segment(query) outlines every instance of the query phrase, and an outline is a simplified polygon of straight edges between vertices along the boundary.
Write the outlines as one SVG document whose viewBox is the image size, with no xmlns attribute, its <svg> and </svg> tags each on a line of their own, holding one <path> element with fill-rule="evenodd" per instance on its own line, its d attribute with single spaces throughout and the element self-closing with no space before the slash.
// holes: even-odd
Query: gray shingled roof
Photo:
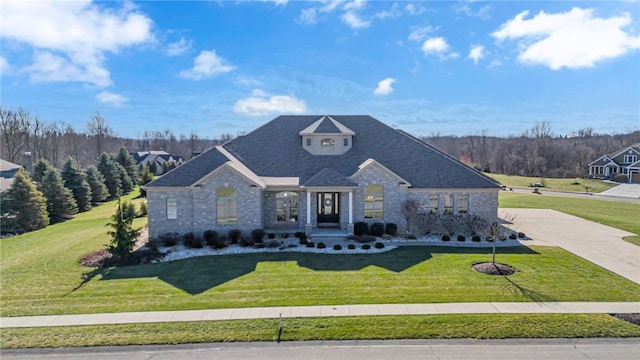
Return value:
<svg viewBox="0 0 640 360">
<path fill-rule="evenodd" d="M 224 148 L 250 169 L 258 176 L 275 177 L 299 177 L 301 184 L 305 184 L 325 168 L 330 168 L 345 178 L 358 171 L 358 166 L 371 157 L 410 183 L 413 188 L 496 188 L 500 186 L 494 180 L 463 164 L 431 146 L 403 132 L 396 130 L 369 116 L 330 116 L 334 119 L 355 132 L 351 149 L 342 155 L 313 155 L 302 148 L 299 133 L 321 117 L 317 115 L 309 116 L 280 116 L 250 133 L 239 137 L 225 144 Z M 211 149 L 168 173 L 146 186 L 186 186 L 190 185 L 228 160 L 215 149 Z"/>
<path fill-rule="evenodd" d="M 328 167 L 324 168 L 314 175 L 309 178 L 304 184 L 304 186 L 313 187 L 325 187 L 329 186 L 344 187 L 357 187 L 357 184 L 346 177 L 337 171 L 332 168 Z"/>
<path fill-rule="evenodd" d="M 325 116 L 324 118 L 317 127 L 314 132 L 314 133 L 318 134 L 329 133 L 341 133 L 341 130 L 329 119 L 330 118 Z"/>
</svg>

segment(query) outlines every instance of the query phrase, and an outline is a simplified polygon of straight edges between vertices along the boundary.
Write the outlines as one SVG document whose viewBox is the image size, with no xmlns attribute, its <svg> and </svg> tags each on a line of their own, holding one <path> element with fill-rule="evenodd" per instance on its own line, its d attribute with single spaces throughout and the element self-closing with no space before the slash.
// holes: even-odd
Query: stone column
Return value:
<svg viewBox="0 0 640 360">
<path fill-rule="evenodd" d="M 311 191 L 307 190 L 306 195 L 306 199 L 307 203 L 306 206 L 307 220 L 305 226 L 305 233 L 308 237 L 310 235 L 312 231 L 311 216 Z"/>
<path fill-rule="evenodd" d="M 354 231 L 353 216 L 353 190 L 350 190 L 348 194 L 349 200 L 349 205 L 348 203 L 349 209 L 349 215 L 347 231 L 349 235 L 353 235 Z"/>
</svg>

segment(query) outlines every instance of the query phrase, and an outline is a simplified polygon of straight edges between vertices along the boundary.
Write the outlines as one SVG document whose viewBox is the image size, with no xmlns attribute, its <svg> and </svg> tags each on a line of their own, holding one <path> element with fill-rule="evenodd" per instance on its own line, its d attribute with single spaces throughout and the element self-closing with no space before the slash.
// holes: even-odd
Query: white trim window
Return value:
<svg viewBox="0 0 640 360">
<path fill-rule="evenodd" d="M 624 155 L 624 163 L 628 163 L 629 164 L 634 163 L 638 161 L 638 159 L 637 155 Z"/>
<path fill-rule="evenodd" d="M 334 148 L 335 144 L 335 139 L 331 138 L 323 138 L 321 141 L 321 148 L 326 149 Z"/>
<path fill-rule="evenodd" d="M 177 199 L 173 198 L 167 198 L 166 201 L 166 211 L 167 219 L 172 220 L 177 219 L 178 212 L 177 209 Z"/>
<path fill-rule="evenodd" d="M 237 212 L 236 189 L 229 187 L 219 187 L 216 191 L 217 224 L 237 224 Z"/>
<path fill-rule="evenodd" d="M 453 194 L 443 194 L 443 208 L 444 206 L 443 214 L 453 214 L 454 209 L 453 204 Z"/>
<path fill-rule="evenodd" d="M 373 184 L 365 186 L 364 213 L 364 217 L 372 219 L 383 219 L 383 185 Z"/>
<path fill-rule="evenodd" d="M 457 206 L 458 210 L 458 214 L 467 214 L 469 210 L 469 194 L 467 193 L 462 193 L 458 195 L 458 204 Z"/>
<path fill-rule="evenodd" d="M 298 193 L 294 192 L 284 191 L 276 194 L 276 222 L 298 222 Z"/>
<path fill-rule="evenodd" d="M 439 210 L 439 198 L 438 194 L 430 194 L 429 199 L 430 212 L 433 214 L 438 214 Z"/>
</svg>

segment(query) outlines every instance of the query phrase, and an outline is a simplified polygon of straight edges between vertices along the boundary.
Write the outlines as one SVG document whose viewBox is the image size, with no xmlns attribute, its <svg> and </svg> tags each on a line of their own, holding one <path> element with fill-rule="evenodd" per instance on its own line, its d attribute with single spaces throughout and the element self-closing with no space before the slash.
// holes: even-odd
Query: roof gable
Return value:
<svg viewBox="0 0 640 360">
<path fill-rule="evenodd" d="M 328 167 L 325 167 L 317 173 L 309 178 L 304 184 L 304 186 L 309 187 L 356 187 L 357 184 L 340 173 L 332 168 Z"/>
<path fill-rule="evenodd" d="M 333 134 L 352 135 L 356 135 L 353 131 L 338 121 L 329 116 L 323 116 L 301 131 L 300 130 L 299 135 L 326 134 Z"/>
</svg>

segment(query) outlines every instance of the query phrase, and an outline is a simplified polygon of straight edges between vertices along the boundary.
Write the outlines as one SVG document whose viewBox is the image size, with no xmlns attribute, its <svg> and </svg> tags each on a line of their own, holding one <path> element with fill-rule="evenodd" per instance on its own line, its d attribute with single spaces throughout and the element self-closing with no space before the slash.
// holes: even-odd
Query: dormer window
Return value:
<svg viewBox="0 0 640 360">
<path fill-rule="evenodd" d="M 312 145 L 312 141 L 311 138 L 306 138 L 306 146 L 310 146 Z"/>
<path fill-rule="evenodd" d="M 343 145 L 346 146 L 344 147 L 349 146 L 349 138 L 344 138 L 343 141 Z"/>
<path fill-rule="evenodd" d="M 324 148 L 333 148 L 335 143 L 335 140 L 331 138 L 323 138 L 321 141 L 321 147 Z"/>
</svg>

